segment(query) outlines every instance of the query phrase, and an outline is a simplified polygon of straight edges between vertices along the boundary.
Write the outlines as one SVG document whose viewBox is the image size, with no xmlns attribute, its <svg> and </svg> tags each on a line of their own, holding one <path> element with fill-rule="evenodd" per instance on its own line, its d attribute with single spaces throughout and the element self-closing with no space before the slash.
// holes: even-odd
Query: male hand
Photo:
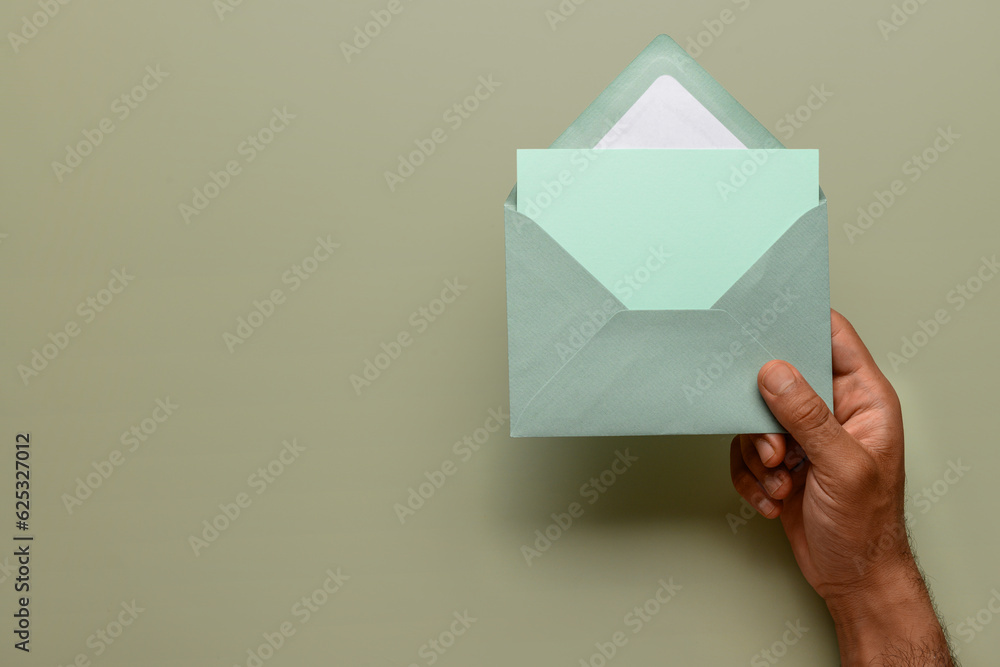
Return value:
<svg viewBox="0 0 1000 667">
<path fill-rule="evenodd" d="M 834 310 L 832 324 L 834 410 L 833 414 L 796 369 L 785 361 L 770 361 L 758 374 L 759 392 L 788 434 L 739 435 L 732 440 L 731 473 L 735 489 L 766 518 L 780 518 L 802 574 L 827 603 L 836 624 L 844 664 L 866 664 L 878 657 L 886 664 L 952 665 L 949 651 L 909 544 L 904 517 L 904 482 L 903 429 L 900 404 L 897 395 L 848 321 Z"/>
</svg>

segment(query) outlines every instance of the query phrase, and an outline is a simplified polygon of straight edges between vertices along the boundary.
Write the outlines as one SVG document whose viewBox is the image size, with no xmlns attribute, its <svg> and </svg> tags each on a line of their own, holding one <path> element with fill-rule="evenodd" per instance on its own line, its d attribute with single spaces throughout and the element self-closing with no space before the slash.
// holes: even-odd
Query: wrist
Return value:
<svg viewBox="0 0 1000 667">
<path fill-rule="evenodd" d="M 868 581 L 824 596 L 835 625 L 844 665 L 867 665 L 880 656 L 903 654 L 903 651 L 921 651 L 920 655 L 926 657 L 940 654 L 943 659 L 925 663 L 929 665 L 949 665 L 947 644 L 924 581 L 914 559 L 910 556 L 883 566 Z"/>
</svg>

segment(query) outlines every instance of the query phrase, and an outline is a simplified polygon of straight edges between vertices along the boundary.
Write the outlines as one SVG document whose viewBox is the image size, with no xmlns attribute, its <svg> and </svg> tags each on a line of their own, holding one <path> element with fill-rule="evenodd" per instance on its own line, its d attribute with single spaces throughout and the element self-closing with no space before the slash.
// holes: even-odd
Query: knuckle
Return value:
<svg viewBox="0 0 1000 667">
<path fill-rule="evenodd" d="M 827 433 L 832 433 L 831 422 L 832 416 L 827 406 L 818 395 L 814 394 L 794 405 L 791 410 L 791 418 L 798 427 L 805 431 L 818 434 Z"/>
</svg>

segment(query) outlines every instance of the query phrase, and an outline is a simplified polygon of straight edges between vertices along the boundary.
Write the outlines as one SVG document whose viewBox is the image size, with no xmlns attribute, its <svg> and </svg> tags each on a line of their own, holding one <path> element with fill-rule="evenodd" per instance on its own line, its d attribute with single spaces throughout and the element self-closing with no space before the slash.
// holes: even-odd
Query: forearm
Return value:
<svg viewBox="0 0 1000 667">
<path fill-rule="evenodd" d="M 835 623 L 840 648 L 842 665 L 846 667 L 863 666 L 880 667 L 952 667 L 953 663 L 949 647 L 920 572 L 913 561 L 899 564 L 893 571 L 885 573 L 880 582 L 865 590 L 842 594 L 827 600 L 828 607 Z"/>
</svg>

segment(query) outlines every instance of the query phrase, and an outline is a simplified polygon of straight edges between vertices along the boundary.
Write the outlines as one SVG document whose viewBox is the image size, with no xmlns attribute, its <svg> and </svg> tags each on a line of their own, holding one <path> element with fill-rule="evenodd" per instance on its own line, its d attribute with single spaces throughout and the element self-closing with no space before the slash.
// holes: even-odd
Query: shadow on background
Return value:
<svg viewBox="0 0 1000 667">
<path fill-rule="evenodd" d="M 672 534 L 686 541 L 692 534 L 712 534 L 719 548 L 732 550 L 736 558 L 759 577 L 774 577 L 801 589 L 802 600 L 821 603 L 801 576 L 779 520 L 767 521 L 755 513 L 747 512 L 732 485 L 729 470 L 730 435 L 533 439 L 510 439 L 502 445 L 500 468 L 494 473 L 500 484 L 492 500 L 493 510 L 530 544 L 536 529 L 544 529 L 553 522 L 552 513 L 565 513 L 572 502 L 581 503 L 584 515 L 574 522 L 571 533 L 616 542 L 623 532 L 646 531 L 653 541 Z M 601 493 L 594 484 L 621 454 L 637 459 Z M 559 549 L 572 549 L 563 543 Z"/>
<path fill-rule="evenodd" d="M 563 511 L 574 501 L 585 506 L 588 522 L 672 521 L 678 519 L 705 518 L 716 522 L 723 521 L 726 513 L 738 511 L 740 500 L 731 484 L 729 470 L 730 436 L 659 436 L 655 437 L 611 437 L 601 438 L 511 439 L 503 445 L 503 470 L 514 493 L 507 495 L 505 501 L 508 518 L 533 525 L 553 512 Z M 612 466 L 617 461 L 618 471 L 624 467 L 623 459 L 632 461 L 624 473 L 616 473 Z"/>
</svg>

